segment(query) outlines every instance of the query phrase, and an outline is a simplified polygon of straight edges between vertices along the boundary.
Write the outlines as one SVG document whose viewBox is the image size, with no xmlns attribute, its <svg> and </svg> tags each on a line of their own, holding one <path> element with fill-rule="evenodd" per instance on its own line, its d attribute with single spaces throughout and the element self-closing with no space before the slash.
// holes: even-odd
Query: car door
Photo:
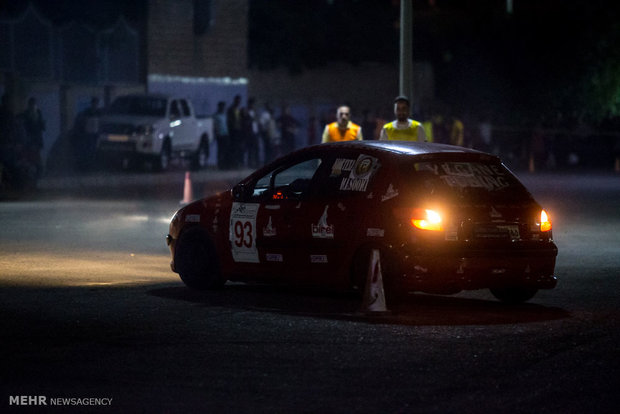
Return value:
<svg viewBox="0 0 620 414">
<path fill-rule="evenodd" d="M 188 127 L 187 118 L 183 114 L 183 110 L 179 100 L 173 99 L 170 103 L 169 122 L 170 130 L 173 137 L 173 144 L 175 151 L 182 150 L 187 147 L 189 142 L 188 131 L 189 125 Z"/>
<path fill-rule="evenodd" d="M 181 123 L 179 133 L 182 137 L 182 150 L 192 150 L 197 149 L 196 121 L 195 117 L 193 117 L 188 103 L 186 99 L 179 99 L 178 102 L 180 114 L 180 119 Z"/>
<path fill-rule="evenodd" d="M 372 185 L 376 174 L 380 167 L 380 163 L 377 157 L 351 150 L 339 152 L 326 161 L 315 182 L 321 187 L 314 192 L 313 203 L 309 203 L 305 212 L 311 224 L 306 226 L 301 243 L 307 248 L 306 268 L 313 284 L 340 286 L 349 284 L 349 268 L 351 257 L 368 232 L 366 218 L 373 206 L 377 195 L 372 195 Z"/>
<path fill-rule="evenodd" d="M 251 183 L 243 202 L 234 202 L 231 214 L 230 235 L 231 248 L 237 267 L 253 277 L 263 279 L 286 278 L 293 280 L 303 273 L 303 258 L 307 257 L 304 236 L 301 231 L 304 223 L 310 225 L 305 212 L 312 201 L 309 193 L 315 175 L 323 163 L 321 157 L 310 155 L 291 162 L 280 164 Z"/>
</svg>

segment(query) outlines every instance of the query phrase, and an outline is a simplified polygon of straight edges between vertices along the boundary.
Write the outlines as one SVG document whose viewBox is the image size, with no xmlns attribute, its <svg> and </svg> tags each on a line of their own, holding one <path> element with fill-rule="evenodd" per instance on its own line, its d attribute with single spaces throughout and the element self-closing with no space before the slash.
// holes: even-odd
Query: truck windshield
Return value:
<svg viewBox="0 0 620 414">
<path fill-rule="evenodd" d="M 152 97 L 130 96 L 118 97 L 112 104 L 109 111 L 111 114 L 126 115 L 152 116 L 155 117 L 165 117 L 166 113 L 166 99 Z"/>
</svg>

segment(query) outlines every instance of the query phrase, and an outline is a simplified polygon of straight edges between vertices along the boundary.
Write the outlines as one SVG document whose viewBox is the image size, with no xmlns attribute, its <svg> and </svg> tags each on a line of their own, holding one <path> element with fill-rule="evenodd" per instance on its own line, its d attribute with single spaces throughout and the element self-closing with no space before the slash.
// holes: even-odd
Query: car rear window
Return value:
<svg viewBox="0 0 620 414">
<path fill-rule="evenodd" d="M 481 161 L 424 161 L 411 164 L 406 168 L 407 175 L 413 169 L 415 180 L 409 180 L 415 188 L 413 190 L 422 193 L 470 201 L 483 201 L 491 199 L 496 200 L 512 201 L 530 197 L 529 193 L 514 175 L 500 163 Z"/>
</svg>

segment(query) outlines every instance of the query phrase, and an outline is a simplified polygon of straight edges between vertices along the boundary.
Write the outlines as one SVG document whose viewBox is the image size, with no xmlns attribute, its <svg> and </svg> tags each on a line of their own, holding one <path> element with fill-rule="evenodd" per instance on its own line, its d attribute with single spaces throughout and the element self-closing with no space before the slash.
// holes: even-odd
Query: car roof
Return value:
<svg viewBox="0 0 620 414">
<path fill-rule="evenodd" d="M 290 162 L 294 160 L 309 154 L 325 154 L 332 153 L 337 156 L 339 152 L 348 150 L 361 151 L 378 156 L 382 154 L 390 158 L 405 160 L 410 160 L 412 156 L 423 160 L 444 159 L 448 158 L 457 161 L 474 161 L 483 160 L 495 163 L 500 161 L 499 157 L 494 155 L 468 148 L 443 144 L 407 141 L 377 141 L 371 140 L 359 141 L 352 141 L 334 142 L 317 144 L 302 148 L 281 157 L 255 171 L 241 182 L 246 182 L 261 176 L 267 171 L 272 169 L 274 165 L 286 160 Z"/>
<path fill-rule="evenodd" d="M 440 144 L 424 142 L 404 141 L 347 141 L 343 142 L 339 142 L 320 144 L 320 146 L 332 146 L 336 149 L 342 149 L 346 146 L 357 149 L 361 149 L 366 148 L 370 150 L 375 150 L 384 151 L 406 155 L 419 155 L 445 153 L 466 153 L 483 154 L 482 152 L 475 150 L 463 147 L 444 144 Z"/>
</svg>

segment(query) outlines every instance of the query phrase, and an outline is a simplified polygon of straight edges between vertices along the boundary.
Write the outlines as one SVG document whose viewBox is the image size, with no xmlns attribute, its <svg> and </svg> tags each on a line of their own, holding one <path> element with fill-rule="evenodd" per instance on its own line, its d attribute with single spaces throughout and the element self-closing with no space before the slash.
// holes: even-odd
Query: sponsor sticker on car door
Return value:
<svg viewBox="0 0 620 414">
<path fill-rule="evenodd" d="M 234 202 L 232 206 L 230 219 L 229 238 L 231 246 L 233 260 L 236 262 L 259 263 L 259 258 L 258 251 L 256 247 L 256 219 L 260 204 L 256 203 L 244 203 Z"/>
</svg>

